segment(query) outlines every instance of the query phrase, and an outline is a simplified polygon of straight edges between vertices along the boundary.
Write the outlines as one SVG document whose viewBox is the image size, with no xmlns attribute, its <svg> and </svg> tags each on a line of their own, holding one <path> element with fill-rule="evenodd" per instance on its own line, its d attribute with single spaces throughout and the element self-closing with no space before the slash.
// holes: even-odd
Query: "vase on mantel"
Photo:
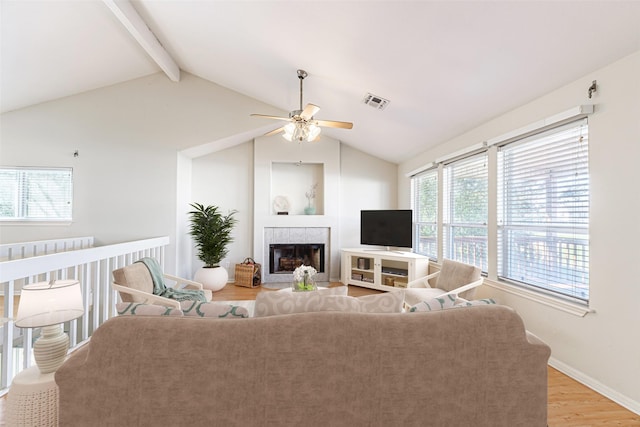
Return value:
<svg viewBox="0 0 640 427">
<path fill-rule="evenodd" d="M 316 211 L 316 210 L 315 206 L 312 206 L 310 205 L 304 208 L 304 213 L 307 215 L 315 215 Z"/>
</svg>

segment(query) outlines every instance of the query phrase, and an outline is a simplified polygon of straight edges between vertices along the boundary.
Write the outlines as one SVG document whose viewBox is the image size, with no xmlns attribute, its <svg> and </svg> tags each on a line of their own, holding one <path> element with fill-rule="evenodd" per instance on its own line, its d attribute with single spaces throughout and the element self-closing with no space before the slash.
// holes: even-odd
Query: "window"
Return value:
<svg viewBox="0 0 640 427">
<path fill-rule="evenodd" d="M 589 188 L 588 165 L 588 127 L 586 118 L 509 144 L 499 148 L 498 157 L 498 277 L 587 301 L 589 294 Z"/>
<path fill-rule="evenodd" d="M 420 254 L 427 256 L 433 260 L 437 260 L 438 249 L 437 244 L 437 230 L 438 194 L 438 170 L 435 168 L 420 173 L 412 178 L 413 200 L 414 219 L 415 223 L 414 247 L 414 251 Z"/>
<path fill-rule="evenodd" d="M 487 154 L 483 152 L 448 164 L 443 169 L 444 186 L 444 206 L 443 227 L 444 257 L 478 266 L 485 272 L 487 271 L 487 229 L 488 207 L 488 191 Z"/>
<path fill-rule="evenodd" d="M 15 168 L 1 167 L 0 172 L 0 220 L 21 221 L 37 220 L 44 221 L 70 221 L 72 217 L 72 168 Z"/>
</svg>

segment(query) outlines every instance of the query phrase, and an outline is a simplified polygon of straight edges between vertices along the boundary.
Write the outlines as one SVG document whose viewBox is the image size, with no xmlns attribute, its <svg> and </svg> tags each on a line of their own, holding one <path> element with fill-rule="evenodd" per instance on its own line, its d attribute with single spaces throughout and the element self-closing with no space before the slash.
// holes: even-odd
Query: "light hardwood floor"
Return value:
<svg viewBox="0 0 640 427">
<path fill-rule="evenodd" d="M 549 366 L 548 373 L 548 427 L 557 427 L 635 426 L 640 427 L 640 415 L 635 414 Z M 263 290 L 270 291 L 261 287 L 255 289 L 240 287 L 229 284 L 223 289 L 215 293 L 214 300 L 220 301 L 227 300 L 253 300 L 258 292 Z M 352 286 L 348 290 L 348 295 L 356 297 L 380 292 L 373 290 Z M 6 396 L 0 400 L 0 426 L 6 425 L 4 412 Z M 329 286 L 341 286 L 341 283 L 333 283 Z"/>
</svg>

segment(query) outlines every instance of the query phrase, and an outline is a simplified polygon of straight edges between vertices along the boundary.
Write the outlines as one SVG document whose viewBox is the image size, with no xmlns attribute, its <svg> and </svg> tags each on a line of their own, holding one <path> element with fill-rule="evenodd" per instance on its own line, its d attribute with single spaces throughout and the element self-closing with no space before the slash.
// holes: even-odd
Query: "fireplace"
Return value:
<svg viewBox="0 0 640 427">
<path fill-rule="evenodd" d="M 320 273 L 324 273 L 324 265 L 325 251 L 324 244 L 314 244 L 305 243 L 301 244 L 269 244 L 269 274 L 288 274 L 294 271 L 298 267 L 302 265 L 310 266 L 316 269 Z"/>
<path fill-rule="evenodd" d="M 317 282 L 329 282 L 329 262 L 330 246 L 329 241 L 330 229 L 326 227 L 268 227 L 264 229 L 263 270 L 263 283 L 290 283 L 293 279 L 293 271 L 300 265 L 309 265 L 315 268 L 318 273 L 315 277 Z"/>
</svg>

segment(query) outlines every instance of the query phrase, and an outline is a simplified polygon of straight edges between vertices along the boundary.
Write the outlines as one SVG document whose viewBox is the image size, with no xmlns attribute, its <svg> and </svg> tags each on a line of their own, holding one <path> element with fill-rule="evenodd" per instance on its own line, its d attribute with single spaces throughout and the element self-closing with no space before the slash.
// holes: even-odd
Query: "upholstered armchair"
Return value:
<svg viewBox="0 0 640 427">
<path fill-rule="evenodd" d="M 475 266 L 448 259 L 444 259 L 440 271 L 434 273 L 415 280 L 408 283 L 405 292 L 405 305 L 412 306 L 426 300 L 445 295 L 454 295 L 461 298 L 468 299 L 472 299 L 478 286 L 482 285 L 481 269 Z M 436 280 L 433 288 L 429 282 L 432 278 Z"/>
<path fill-rule="evenodd" d="M 127 266 L 113 271 L 114 281 L 111 286 L 119 293 L 120 297 L 123 302 L 132 302 L 159 305 L 181 309 L 180 301 L 154 294 L 154 285 L 151 273 L 145 264 L 137 262 Z M 164 273 L 162 278 L 175 282 L 174 286 L 185 285 L 184 289 L 202 290 L 207 301 L 212 301 L 212 294 L 211 290 L 203 289 L 203 284 Z"/>
</svg>

